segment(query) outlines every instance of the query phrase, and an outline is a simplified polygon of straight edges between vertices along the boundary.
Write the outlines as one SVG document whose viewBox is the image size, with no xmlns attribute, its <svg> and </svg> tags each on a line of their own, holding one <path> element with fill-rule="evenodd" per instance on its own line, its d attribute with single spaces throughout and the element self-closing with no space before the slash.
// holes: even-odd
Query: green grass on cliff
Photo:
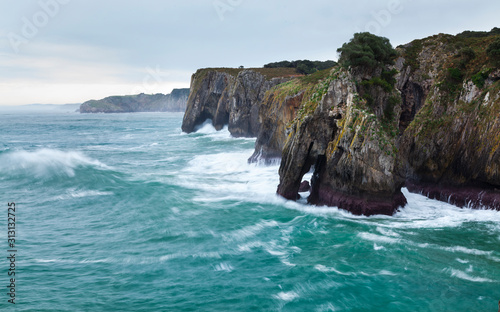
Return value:
<svg viewBox="0 0 500 312">
<path fill-rule="evenodd" d="M 299 87 L 308 91 L 305 95 L 301 106 L 298 111 L 295 119 L 300 120 L 313 113 L 324 96 L 327 92 L 330 84 L 333 80 L 338 78 L 338 71 L 341 67 L 337 67 L 334 69 L 330 69 L 319 71 L 314 74 L 303 77 L 297 79 L 297 83 Z"/>
<path fill-rule="evenodd" d="M 260 73 L 268 79 L 276 78 L 281 77 L 286 77 L 303 76 L 297 72 L 295 68 L 205 68 L 203 69 L 199 69 L 196 73 L 197 77 L 203 77 L 207 72 L 214 71 L 226 73 L 235 77 L 237 77 L 239 73 L 245 70 L 251 70 L 255 72 Z"/>
<path fill-rule="evenodd" d="M 413 71 L 420 69 L 421 64 L 419 57 L 424 48 L 435 46 L 437 51 L 442 55 L 448 54 L 453 56 L 446 63 L 446 68 L 459 70 L 463 76 L 469 78 L 483 70 L 488 68 L 497 67 L 496 60 L 491 59 L 487 52 L 488 47 L 496 40 L 500 40 L 500 34 L 495 29 L 490 32 L 465 32 L 456 36 L 443 34 L 436 35 L 423 39 L 415 40 L 406 45 L 398 47 L 405 61 L 405 65 L 410 65 Z M 470 35 L 462 35 L 465 33 L 481 33 L 476 36 Z"/>
<path fill-rule="evenodd" d="M 419 40 L 419 44 L 423 47 L 433 47 L 436 51 L 435 57 L 443 59 L 433 61 L 437 64 L 441 64 L 434 76 L 434 83 L 424 105 L 418 112 L 406 131 L 416 137 L 416 143 L 424 144 L 433 138 L 438 139 L 442 136 L 446 136 L 449 129 L 467 123 L 472 124 L 475 133 L 487 133 L 500 114 L 500 100 L 497 96 L 500 92 L 500 79 L 486 85 L 487 78 L 493 71 L 498 70 L 498 65 L 488 52 L 489 47 L 496 41 L 500 40 L 500 34 L 496 32 L 482 32 L 478 34 L 471 32 L 466 32 L 466 36 L 461 34 L 454 36 L 442 34 Z M 471 81 L 478 89 L 479 94 L 476 99 L 468 103 L 460 99 L 460 95 L 465 93 L 464 84 Z M 419 52 L 415 53 L 414 49 L 410 47 L 403 53 L 403 57 L 407 57 L 406 63 L 410 65 L 414 62 L 420 65 Z M 424 75 L 430 70 L 419 66 L 411 67 L 417 74 Z M 498 148 L 498 141 L 491 144 L 484 142 L 479 145 L 479 149 L 495 146 Z M 471 145 L 478 142 L 470 142 Z M 475 137 L 469 136 L 471 140 Z"/>
<path fill-rule="evenodd" d="M 276 107 L 280 107 L 284 104 L 287 97 L 294 97 L 299 96 L 302 92 L 302 98 L 296 113 L 292 114 L 292 119 L 287 121 L 287 128 L 291 126 L 297 118 L 302 118 L 306 115 L 313 112 L 322 96 L 327 90 L 329 82 L 324 82 L 331 77 L 332 68 L 329 69 L 321 70 L 309 75 L 301 76 L 276 86 L 267 91 L 263 102 Z"/>
</svg>

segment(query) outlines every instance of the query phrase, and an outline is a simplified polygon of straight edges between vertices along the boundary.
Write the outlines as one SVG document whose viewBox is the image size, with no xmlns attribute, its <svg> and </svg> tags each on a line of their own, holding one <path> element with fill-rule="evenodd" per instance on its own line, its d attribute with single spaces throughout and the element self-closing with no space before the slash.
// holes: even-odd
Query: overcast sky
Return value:
<svg viewBox="0 0 500 312">
<path fill-rule="evenodd" d="M 202 67 L 259 67 L 272 61 L 304 59 L 318 60 L 337 59 L 336 49 L 351 38 L 354 32 L 367 31 L 389 38 L 394 46 L 439 33 L 455 34 L 465 30 L 489 30 L 494 27 L 500 27 L 500 0 L 467 1 L 463 0 L 357 0 L 347 1 L 325 0 L 140 0 L 0 0 L 0 105 L 15 105 L 37 103 L 79 103 L 112 95 L 144 93 L 168 93 L 174 88 L 189 87 L 191 74 Z"/>
</svg>

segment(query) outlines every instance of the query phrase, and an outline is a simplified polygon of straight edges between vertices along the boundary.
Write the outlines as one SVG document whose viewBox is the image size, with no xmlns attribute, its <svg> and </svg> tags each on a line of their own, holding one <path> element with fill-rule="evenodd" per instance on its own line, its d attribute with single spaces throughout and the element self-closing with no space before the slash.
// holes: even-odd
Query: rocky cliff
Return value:
<svg viewBox="0 0 500 312">
<path fill-rule="evenodd" d="M 402 47 L 402 57 L 396 66 L 399 71 L 398 86 L 403 95 L 403 110 L 407 112 L 401 119 L 400 125 L 403 132 L 399 140 L 400 147 L 399 157 L 403 160 L 401 170 L 407 180 L 407 186 L 410 191 L 421 192 L 432 198 L 450 202 L 459 206 L 480 207 L 484 206 L 500 210 L 500 71 L 497 61 L 486 55 L 486 49 L 498 36 L 464 38 L 460 36 L 439 35 L 423 40 L 415 41 L 408 45 Z"/>
<path fill-rule="evenodd" d="M 91 100 L 84 103 L 80 106 L 80 113 L 114 113 L 137 112 L 181 112 L 185 111 L 189 93 L 189 89 L 175 89 L 169 94 L 158 94 L 150 95 L 144 94 L 125 96 L 113 96 L 98 100 Z"/>
<path fill-rule="evenodd" d="M 388 83 L 374 77 L 382 74 L 338 67 L 311 86 L 298 79 L 274 87 L 265 96 L 260 109 L 261 128 L 252 160 L 282 156 L 278 193 L 288 199 L 296 199 L 303 175 L 314 169 L 309 203 L 337 206 L 358 214 L 392 214 L 407 202 L 400 190 L 405 184 L 412 192 L 421 192 L 429 197 L 447 201 L 462 207 L 486 207 L 500 210 L 500 72 L 497 61 L 487 55 L 486 50 L 499 36 L 495 34 L 469 35 L 439 35 L 416 41 L 398 48 L 399 56 L 393 66 L 384 70 L 385 75 L 390 72 L 396 79 L 386 78 Z"/>
<path fill-rule="evenodd" d="M 260 104 L 259 111 L 259 121 L 261 125 L 258 134 L 254 153 L 249 160 L 251 162 L 258 162 L 262 161 L 268 163 L 280 160 L 288 132 L 291 121 L 295 118 L 297 110 L 309 100 L 313 93 L 317 84 L 329 75 L 330 70 L 323 70 L 310 75 L 298 78 L 276 86 L 266 93 L 263 100 Z"/>
<path fill-rule="evenodd" d="M 282 160 L 279 172 L 280 178 L 278 193 L 288 199 L 296 199 L 303 175 L 312 169 L 314 170 L 311 186 L 311 193 L 308 200 L 312 204 L 337 206 L 350 211 L 355 214 L 391 214 L 400 206 L 404 205 L 406 201 L 400 190 L 405 180 L 398 174 L 398 160 L 396 156 L 395 133 L 396 120 L 400 113 L 396 106 L 390 107 L 392 119 L 386 120 L 384 112 L 397 91 L 385 92 L 379 87 L 375 89 L 373 104 L 360 97 L 359 78 L 346 70 L 337 67 L 325 80 L 320 83 L 311 97 L 299 111 L 292 125 L 282 153 Z"/>
<path fill-rule="evenodd" d="M 259 108 L 265 94 L 269 89 L 290 79 L 297 74 L 294 68 L 269 68 L 249 69 L 210 68 L 198 70 L 191 78 L 191 89 L 182 125 L 182 130 L 187 133 L 194 132 L 196 127 L 211 119 L 214 127 L 218 130 L 227 125 L 231 134 L 236 137 L 256 137 L 260 129 Z"/>
</svg>

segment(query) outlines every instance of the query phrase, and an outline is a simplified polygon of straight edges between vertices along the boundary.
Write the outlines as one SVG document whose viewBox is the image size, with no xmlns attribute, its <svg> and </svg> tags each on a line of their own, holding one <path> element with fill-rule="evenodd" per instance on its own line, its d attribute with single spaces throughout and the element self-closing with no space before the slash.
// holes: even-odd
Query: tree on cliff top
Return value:
<svg viewBox="0 0 500 312">
<path fill-rule="evenodd" d="M 296 68 L 297 72 L 306 75 L 311 74 L 317 71 L 334 67 L 337 63 L 334 61 L 329 60 L 327 61 L 319 61 L 301 60 L 291 61 L 284 61 L 265 64 L 263 68 L 279 68 L 283 67 L 292 68 Z"/>
<path fill-rule="evenodd" d="M 375 69 L 379 67 L 382 67 L 387 64 L 393 64 L 393 58 L 397 55 L 395 50 L 392 46 L 387 38 L 377 36 L 367 32 L 353 34 L 355 35 L 348 43 L 344 43 L 342 47 L 337 50 L 340 54 L 339 63 L 345 66 L 364 67 L 371 69 Z"/>
</svg>

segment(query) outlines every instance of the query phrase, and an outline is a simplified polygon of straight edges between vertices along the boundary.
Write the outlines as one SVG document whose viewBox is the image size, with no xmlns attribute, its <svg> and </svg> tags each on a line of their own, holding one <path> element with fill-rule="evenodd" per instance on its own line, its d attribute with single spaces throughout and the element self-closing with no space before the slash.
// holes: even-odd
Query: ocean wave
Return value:
<svg viewBox="0 0 500 312">
<path fill-rule="evenodd" d="M 200 137 L 208 137 L 214 139 L 227 140 L 232 138 L 227 125 L 222 128 L 223 129 L 218 130 L 212 125 L 212 121 L 210 120 L 206 120 L 203 124 L 196 127 L 194 132 L 190 134 L 191 136 Z"/>
<path fill-rule="evenodd" d="M 43 148 L 33 151 L 18 150 L 0 154 L 0 172 L 7 175 L 17 175 L 22 174 L 38 178 L 49 178 L 55 176 L 75 177 L 75 168 L 82 167 L 93 167 L 99 169 L 109 169 L 111 168 L 95 159 L 89 157 L 78 151 L 63 151 L 55 149 Z"/>
<path fill-rule="evenodd" d="M 288 291 L 290 292 L 279 292 L 279 293 L 274 295 L 273 297 L 276 299 L 283 300 L 281 301 L 289 302 L 299 298 L 299 294 L 297 292 L 293 291 Z"/>
<path fill-rule="evenodd" d="M 452 247 L 441 247 L 441 249 L 451 252 L 456 253 L 462 253 L 479 256 L 489 256 L 493 254 L 493 251 L 486 251 L 474 249 L 467 248 L 462 246 L 456 246 Z"/>
<path fill-rule="evenodd" d="M 263 220 L 254 225 L 252 225 L 224 234 L 222 234 L 222 238 L 226 241 L 239 241 L 255 236 L 263 230 L 267 228 L 279 227 L 278 221 L 270 220 Z"/>
<path fill-rule="evenodd" d="M 190 160 L 185 168 L 180 171 L 176 183 L 183 187 L 198 190 L 203 192 L 199 199 L 209 201 L 211 198 L 217 200 L 221 198 L 228 199 L 251 201 L 262 203 L 277 203 L 276 186 L 278 183 L 279 179 L 277 166 L 261 166 L 254 164 L 249 164 L 247 160 L 251 156 L 252 150 L 249 149 L 237 152 L 228 152 L 206 155 L 199 155 Z"/>
<path fill-rule="evenodd" d="M 73 198 L 93 197 L 94 196 L 107 196 L 115 194 L 112 192 L 106 192 L 94 190 L 79 190 L 72 188 L 68 190 L 67 189 L 66 194 L 60 195 L 55 197 L 54 200 L 65 200 Z"/>
<path fill-rule="evenodd" d="M 402 191 L 408 201 L 407 205 L 394 215 L 394 219 L 402 222 L 391 223 L 392 226 L 403 228 L 434 228 L 457 227 L 466 222 L 494 222 L 496 225 L 500 220 L 500 211 L 462 208 L 447 203 L 431 199 L 419 194 L 411 193 L 404 187 Z"/>
<path fill-rule="evenodd" d="M 460 270 L 454 269 L 447 269 L 447 270 L 453 278 L 454 277 L 464 280 L 471 281 L 471 282 L 490 283 L 495 282 L 494 280 L 487 278 L 475 276 L 470 275 Z"/>
<path fill-rule="evenodd" d="M 221 272 L 232 272 L 234 269 L 234 267 L 230 265 L 230 264 L 226 262 L 222 262 L 214 266 L 214 271 Z"/>
<path fill-rule="evenodd" d="M 374 242 L 382 243 L 386 243 L 390 244 L 399 243 L 401 240 L 397 238 L 379 235 L 371 233 L 365 232 L 360 232 L 362 233 L 358 233 L 358 237 L 362 238 L 362 239 Z"/>
<path fill-rule="evenodd" d="M 207 119 L 204 123 L 195 127 L 195 132 L 193 133 L 204 134 L 210 134 L 217 133 L 217 131 L 213 125 L 211 119 Z"/>
<path fill-rule="evenodd" d="M 315 269 L 321 272 L 326 273 L 332 272 L 343 276 L 355 276 L 358 275 L 354 272 L 342 272 L 332 267 L 328 267 L 320 264 L 314 266 Z"/>
</svg>

